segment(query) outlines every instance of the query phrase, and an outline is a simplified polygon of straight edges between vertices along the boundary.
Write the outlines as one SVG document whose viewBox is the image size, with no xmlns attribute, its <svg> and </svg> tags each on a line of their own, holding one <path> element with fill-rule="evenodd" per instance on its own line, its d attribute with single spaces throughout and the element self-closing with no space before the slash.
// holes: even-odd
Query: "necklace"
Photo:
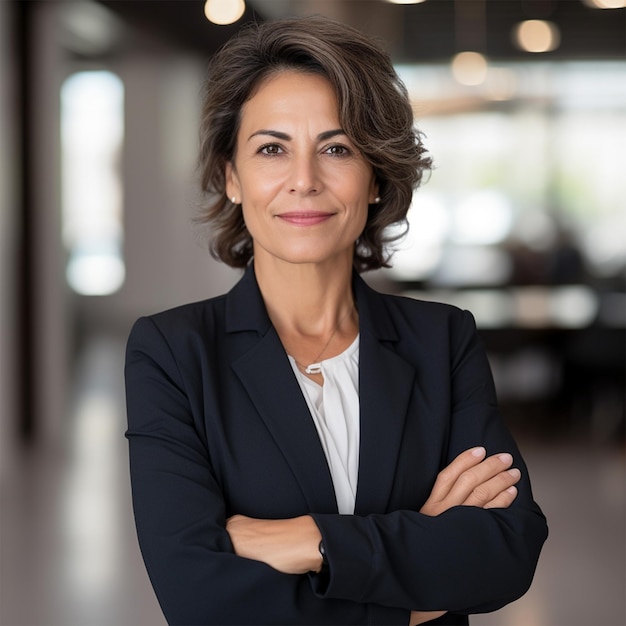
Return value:
<svg viewBox="0 0 626 626">
<path fill-rule="evenodd" d="M 353 309 L 351 307 L 345 315 L 340 319 L 328 340 L 320 352 L 314 360 L 314 361 L 307 366 L 303 365 L 294 358 L 297 366 L 307 374 L 320 374 L 322 370 L 320 359 L 330 344 L 339 329 L 342 322 L 346 319 Z"/>
</svg>

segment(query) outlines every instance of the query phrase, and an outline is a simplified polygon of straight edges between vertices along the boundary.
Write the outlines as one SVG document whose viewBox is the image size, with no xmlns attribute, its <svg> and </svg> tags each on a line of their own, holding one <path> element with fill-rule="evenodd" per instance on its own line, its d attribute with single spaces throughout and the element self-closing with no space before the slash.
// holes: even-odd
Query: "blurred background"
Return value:
<svg viewBox="0 0 626 626">
<path fill-rule="evenodd" d="M 203 232 L 192 224 L 202 202 L 195 179 L 199 102 L 207 60 L 242 24 L 289 15 L 325 14 L 383 39 L 413 98 L 416 118 L 437 168 L 416 195 L 410 213 L 411 229 L 399 245 L 393 269 L 368 274 L 367 280 L 384 291 L 453 303 L 474 312 L 491 360 L 503 412 L 528 462 L 536 498 L 547 515 L 551 531 L 532 588 L 522 599 L 496 613 L 471 619 L 478 626 L 616 626 L 626 624 L 624 427 L 626 324 L 626 12 L 624 0 L 431 0 L 393 3 L 386 0 L 71 0 L 0 1 L 0 559 L 0 623 L 7 626 L 158 626 L 164 622 L 143 568 L 134 533 L 129 492 L 122 379 L 124 344 L 132 322 L 140 315 L 225 292 L 240 275 L 210 259 Z"/>
</svg>

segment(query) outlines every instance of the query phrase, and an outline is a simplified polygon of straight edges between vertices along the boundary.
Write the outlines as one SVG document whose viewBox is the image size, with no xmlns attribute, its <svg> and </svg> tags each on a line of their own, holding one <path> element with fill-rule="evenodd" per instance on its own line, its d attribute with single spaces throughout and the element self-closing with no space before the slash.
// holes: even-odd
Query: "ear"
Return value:
<svg viewBox="0 0 626 626">
<path fill-rule="evenodd" d="M 241 188 L 235 167 L 232 161 L 226 162 L 225 171 L 225 190 L 226 194 L 229 199 L 236 197 L 239 203 L 241 202 Z"/>
</svg>

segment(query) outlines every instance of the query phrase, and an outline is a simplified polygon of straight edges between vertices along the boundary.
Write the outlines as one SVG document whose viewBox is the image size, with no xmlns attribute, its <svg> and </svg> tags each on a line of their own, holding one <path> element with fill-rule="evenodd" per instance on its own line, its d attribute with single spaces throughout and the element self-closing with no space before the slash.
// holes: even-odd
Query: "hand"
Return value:
<svg viewBox="0 0 626 626">
<path fill-rule="evenodd" d="M 516 484 L 522 475 L 518 469 L 511 469 L 512 457 L 509 453 L 498 454 L 485 458 L 486 452 L 483 446 L 464 451 L 439 473 L 429 498 L 420 510 L 425 515 L 436 516 L 452 507 L 460 505 L 488 508 L 506 508 L 510 506 L 517 494 Z"/>
<path fill-rule="evenodd" d="M 273 520 L 258 519 L 235 514 L 227 520 L 226 529 L 230 536 L 235 552 L 239 556 L 263 562 L 281 572 L 288 574 L 300 574 L 321 570 L 322 558 L 319 552 L 319 544 L 322 538 L 318 527 L 311 516 L 303 516 L 289 519 Z"/>
<path fill-rule="evenodd" d="M 420 510 L 425 515 L 436 516 L 454 506 L 463 505 L 484 508 L 508 508 L 518 494 L 515 485 L 522 475 L 518 469 L 509 469 L 513 459 L 509 453 L 497 454 L 485 459 L 486 451 L 482 446 L 463 452 L 439 473 L 429 498 Z M 409 626 L 416 626 L 444 615 L 447 611 L 411 611 Z"/>
<path fill-rule="evenodd" d="M 417 626 L 423 623 L 437 618 L 445 614 L 447 611 L 411 611 L 409 623 L 409 626 Z"/>
</svg>

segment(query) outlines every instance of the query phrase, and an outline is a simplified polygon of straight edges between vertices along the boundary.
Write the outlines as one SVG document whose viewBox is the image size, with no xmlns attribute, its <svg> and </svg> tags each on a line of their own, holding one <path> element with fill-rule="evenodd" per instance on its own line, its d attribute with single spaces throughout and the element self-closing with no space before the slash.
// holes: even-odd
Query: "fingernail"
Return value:
<svg viewBox="0 0 626 626">
<path fill-rule="evenodd" d="M 485 455 L 486 451 L 484 447 L 477 447 L 472 450 L 472 455 L 476 457 L 480 457 Z"/>
<path fill-rule="evenodd" d="M 507 465 L 511 464 L 513 459 L 512 458 L 511 454 L 507 453 L 506 453 L 499 455 L 499 458 L 503 464 Z"/>
<path fill-rule="evenodd" d="M 517 493 L 517 488 L 514 486 L 512 486 L 508 488 L 507 487 L 506 491 L 513 495 L 516 495 Z"/>
<path fill-rule="evenodd" d="M 520 470 L 516 468 L 511 468 L 513 469 L 508 470 L 508 472 L 511 476 L 515 478 L 519 478 L 521 475 L 521 474 Z"/>
</svg>

